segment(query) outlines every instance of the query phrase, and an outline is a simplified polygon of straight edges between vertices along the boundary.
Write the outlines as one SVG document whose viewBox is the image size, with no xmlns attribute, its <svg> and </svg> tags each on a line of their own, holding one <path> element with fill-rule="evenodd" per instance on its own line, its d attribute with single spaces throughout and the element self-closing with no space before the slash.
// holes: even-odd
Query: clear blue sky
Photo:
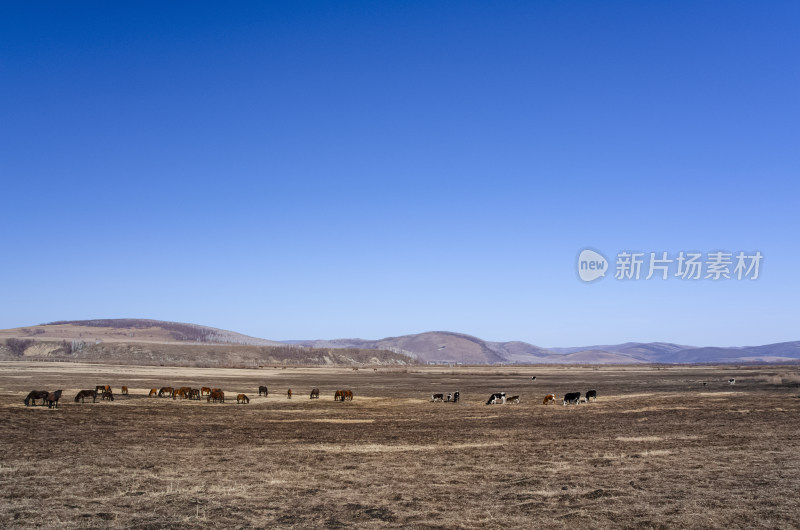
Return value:
<svg viewBox="0 0 800 530">
<path fill-rule="evenodd" d="M 522 340 L 548 347 L 656 340 L 698 345 L 747 345 L 800 339 L 798 216 L 800 208 L 800 5 L 796 2 L 183 2 L 19 2 L 0 3 L 0 222 L 0 329 L 63 319 L 138 317 L 199 323 L 273 339 L 380 337 L 434 330 L 460 331 L 491 340 Z M 613 261 L 617 251 L 761 251 L 764 257 L 757 281 L 579 281 L 575 257 L 583 247 L 597 248 Z"/>
</svg>

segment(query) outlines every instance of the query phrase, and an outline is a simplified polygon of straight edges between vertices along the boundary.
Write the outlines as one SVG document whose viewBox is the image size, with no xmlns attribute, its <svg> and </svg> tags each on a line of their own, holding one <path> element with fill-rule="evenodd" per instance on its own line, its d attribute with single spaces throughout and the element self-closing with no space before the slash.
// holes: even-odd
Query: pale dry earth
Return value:
<svg viewBox="0 0 800 530">
<path fill-rule="evenodd" d="M 799 367 L 683 367 L 377 368 L 206 369 L 27 362 L 3 362 L 0 373 L 0 528 L 330 527 L 493 528 L 678 528 L 797 528 L 800 524 Z M 146 397 L 149 388 L 167 386 L 223 387 L 228 400 L 223 404 Z M 102 384 L 129 386 L 131 394 L 108 402 L 77 404 L 72 401 L 78 390 Z M 598 389 L 598 401 L 577 406 L 541 405 L 544 394 Z M 58 410 L 24 406 L 23 399 L 31 389 L 65 389 Z M 523 396 L 520 405 L 483 405 L 490 392 L 501 391 Z M 430 403 L 430 393 L 461 391 L 461 404 Z M 343 403 L 332 401 L 336 389 L 353 389 L 355 400 Z M 235 395 L 243 391 L 252 399 L 248 405 L 236 405 Z M 308 393 L 315 386 L 321 389 L 321 400 L 309 400 Z M 268 398 L 256 395 L 260 384 L 270 387 Z"/>
</svg>

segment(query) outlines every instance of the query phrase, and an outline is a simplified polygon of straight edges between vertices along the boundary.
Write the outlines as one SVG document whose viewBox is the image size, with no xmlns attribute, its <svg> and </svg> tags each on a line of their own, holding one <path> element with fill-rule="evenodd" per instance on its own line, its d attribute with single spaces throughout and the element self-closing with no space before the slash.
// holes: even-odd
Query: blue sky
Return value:
<svg viewBox="0 0 800 530">
<path fill-rule="evenodd" d="M 434 330 L 460 331 L 491 340 L 522 340 L 548 347 L 656 340 L 698 345 L 749 345 L 798 339 L 798 222 L 800 6 L 795 2 L 286 2 L 282 3 L 3 2 L 0 7 L 0 169 L 3 183 L 0 328 L 65 319 L 140 317 L 199 323 L 273 339 L 356 337 L 375 338 Z M 618 251 L 760 251 L 764 256 L 757 281 L 579 281 L 575 258 L 585 246 L 598 249 L 613 261 Z"/>
</svg>

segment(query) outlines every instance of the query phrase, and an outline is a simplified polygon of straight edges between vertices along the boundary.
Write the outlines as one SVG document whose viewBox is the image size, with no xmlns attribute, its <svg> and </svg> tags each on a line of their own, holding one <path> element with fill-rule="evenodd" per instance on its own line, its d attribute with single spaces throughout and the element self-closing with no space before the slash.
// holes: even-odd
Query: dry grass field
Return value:
<svg viewBox="0 0 800 530">
<path fill-rule="evenodd" d="M 407 371 L 386 369 L 304 368 L 237 370 L 10 362 L 0 365 L 0 528 L 54 527 L 237 527 L 592 528 L 596 527 L 793 528 L 800 526 L 800 374 L 797 367 L 658 367 L 411 368 Z M 165 386 L 218 386 L 226 392 L 225 404 L 146 397 L 149 388 Z M 541 405 L 544 394 L 597 389 L 600 399 L 587 405 Z M 31 389 L 65 389 L 58 410 L 23 406 L 23 399 Z M 109 383 L 117 394 L 114 402 L 76 404 L 72 400 L 79 389 Z M 522 395 L 521 404 L 483 405 L 494 390 Z M 430 393 L 461 391 L 461 404 L 430 403 Z M 353 389 L 353 402 L 333 402 L 335 389 Z M 235 395 L 243 391 L 252 399 L 248 405 L 236 405 Z M 309 400 L 309 390 L 319 386 L 322 399 Z M 268 398 L 256 395 L 260 384 L 270 387 Z M 121 384 L 130 387 L 130 396 L 118 396 Z"/>
</svg>

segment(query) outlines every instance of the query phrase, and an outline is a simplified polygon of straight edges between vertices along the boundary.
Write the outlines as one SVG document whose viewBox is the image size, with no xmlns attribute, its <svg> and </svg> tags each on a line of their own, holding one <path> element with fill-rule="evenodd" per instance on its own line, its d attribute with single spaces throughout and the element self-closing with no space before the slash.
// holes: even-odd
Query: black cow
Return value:
<svg viewBox="0 0 800 530">
<path fill-rule="evenodd" d="M 572 404 L 572 403 L 577 404 L 580 402 L 581 394 L 580 392 L 573 392 L 565 394 L 563 401 L 563 405 Z"/>
<path fill-rule="evenodd" d="M 596 402 L 597 397 L 597 393 L 596 390 L 588 390 L 586 394 L 586 398 L 587 402 L 591 400 L 593 397 Z"/>
<path fill-rule="evenodd" d="M 433 394 L 432 397 L 432 402 L 436 402 L 437 401 L 442 402 L 444 399 L 444 395 L 441 393 L 437 393 L 439 394 Z"/>
<path fill-rule="evenodd" d="M 262 386 L 259 386 L 259 395 L 260 397 L 263 393 L 264 396 L 268 396 L 268 390 L 267 386 Z"/>
<path fill-rule="evenodd" d="M 499 402 L 504 405 L 506 401 L 506 392 L 498 392 L 491 395 L 487 401 L 486 405 L 491 405 L 496 404 Z"/>
<path fill-rule="evenodd" d="M 455 391 L 453 395 L 453 402 L 455 403 L 459 401 L 460 395 L 459 391 Z"/>
</svg>

